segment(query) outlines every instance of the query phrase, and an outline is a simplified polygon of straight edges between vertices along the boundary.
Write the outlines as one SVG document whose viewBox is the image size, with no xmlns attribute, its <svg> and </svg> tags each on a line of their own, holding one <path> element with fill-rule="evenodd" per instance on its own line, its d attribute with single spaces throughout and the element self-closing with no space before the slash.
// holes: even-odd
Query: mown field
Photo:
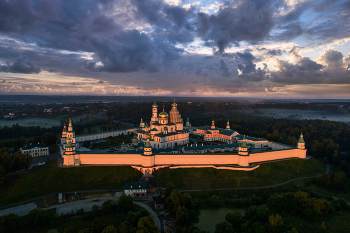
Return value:
<svg viewBox="0 0 350 233">
<path fill-rule="evenodd" d="M 173 182 L 176 188 L 181 190 L 198 189 L 232 188 L 236 187 L 254 187 L 270 185 L 281 183 L 293 179 L 308 176 L 318 175 L 326 172 L 327 165 L 315 159 L 294 159 L 282 161 L 261 164 L 260 167 L 252 171 L 243 171 L 219 170 L 212 168 L 197 168 L 175 169 L 164 169 L 155 173 L 155 176 L 158 186 L 165 188 L 168 182 Z"/>
<path fill-rule="evenodd" d="M 122 188 L 125 182 L 136 182 L 141 177 L 142 173 L 130 167 L 120 166 L 95 166 L 87 167 L 65 168 L 59 168 L 57 165 L 57 159 L 52 161 L 48 161 L 46 165 L 35 167 L 28 171 L 28 173 L 23 175 L 16 175 L 8 178 L 5 187 L 0 193 L 0 206 L 11 204 L 50 194 L 62 192 L 86 190 L 117 189 Z"/>
</svg>

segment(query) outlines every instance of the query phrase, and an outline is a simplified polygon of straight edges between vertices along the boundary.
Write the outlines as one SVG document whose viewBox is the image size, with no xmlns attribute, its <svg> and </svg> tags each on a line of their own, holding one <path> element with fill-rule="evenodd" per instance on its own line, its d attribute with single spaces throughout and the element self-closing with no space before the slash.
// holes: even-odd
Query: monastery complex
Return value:
<svg viewBox="0 0 350 233">
<path fill-rule="evenodd" d="M 64 166 L 99 165 L 131 166 L 145 174 L 147 173 L 151 174 L 158 169 L 163 168 L 212 167 L 218 169 L 243 170 L 247 171 L 255 169 L 259 167 L 259 163 L 276 160 L 294 158 L 306 158 L 306 153 L 305 144 L 302 133 L 296 147 L 249 136 L 240 134 L 230 128 L 229 121 L 225 129 L 215 127 L 214 118 L 210 126 L 196 127 L 191 127 L 188 117 L 185 126 L 174 100 L 170 113 L 166 113 L 163 105 L 163 111 L 158 114 L 158 107 L 155 102 L 152 106 L 152 116 L 149 124 L 141 119 L 139 127 L 76 136 L 70 119 L 68 129 L 65 125 L 62 134 L 60 149 Z M 132 134 L 136 135 L 132 139 L 131 143 L 127 144 L 123 143 L 118 151 L 111 153 L 97 153 L 93 151 L 82 151 L 79 147 L 79 142 L 103 139 L 105 138 L 123 135 Z M 189 138 L 190 134 L 197 136 L 208 142 L 215 141 L 220 141 L 226 143 L 217 145 L 189 145 Z"/>
</svg>

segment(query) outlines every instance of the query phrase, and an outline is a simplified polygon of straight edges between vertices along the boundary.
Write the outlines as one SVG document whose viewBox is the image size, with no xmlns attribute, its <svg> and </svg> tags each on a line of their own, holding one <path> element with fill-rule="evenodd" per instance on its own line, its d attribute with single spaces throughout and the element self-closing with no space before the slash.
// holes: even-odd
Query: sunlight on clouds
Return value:
<svg viewBox="0 0 350 233">
<path fill-rule="evenodd" d="M 173 5 L 177 6 L 181 4 L 182 0 L 165 0 L 163 1 L 169 4 L 169 5 Z"/>
</svg>

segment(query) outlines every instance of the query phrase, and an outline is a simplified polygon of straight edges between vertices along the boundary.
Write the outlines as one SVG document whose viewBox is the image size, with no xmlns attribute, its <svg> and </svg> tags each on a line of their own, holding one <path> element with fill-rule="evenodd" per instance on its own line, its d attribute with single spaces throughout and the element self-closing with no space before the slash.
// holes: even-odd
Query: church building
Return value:
<svg viewBox="0 0 350 233">
<path fill-rule="evenodd" d="M 166 148 L 184 145 L 189 143 L 189 131 L 183 128 L 183 120 L 177 108 L 177 104 L 174 102 L 170 111 L 169 114 L 164 111 L 164 105 L 163 110 L 158 116 L 158 106 L 155 102 L 152 106 L 152 116 L 151 121 L 149 125 L 144 123 L 141 118 L 140 126 L 138 130 L 136 130 L 138 137 L 139 141 L 144 143 L 149 139 L 152 148 Z"/>
</svg>

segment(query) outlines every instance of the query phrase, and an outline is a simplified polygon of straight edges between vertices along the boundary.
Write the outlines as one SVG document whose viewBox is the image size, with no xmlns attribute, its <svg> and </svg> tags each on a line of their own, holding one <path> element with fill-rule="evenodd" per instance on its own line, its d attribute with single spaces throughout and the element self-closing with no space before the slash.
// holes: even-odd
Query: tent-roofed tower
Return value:
<svg viewBox="0 0 350 233">
<path fill-rule="evenodd" d="M 297 144 L 298 149 L 305 149 L 305 142 L 303 138 L 303 134 L 301 133 L 300 137 Z"/>
</svg>

